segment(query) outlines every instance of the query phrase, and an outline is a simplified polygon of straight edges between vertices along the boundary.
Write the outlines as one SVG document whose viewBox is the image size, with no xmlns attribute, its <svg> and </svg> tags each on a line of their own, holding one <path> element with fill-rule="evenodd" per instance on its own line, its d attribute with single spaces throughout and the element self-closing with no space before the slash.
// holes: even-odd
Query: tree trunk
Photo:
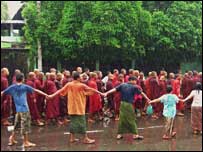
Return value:
<svg viewBox="0 0 203 152">
<path fill-rule="evenodd" d="M 37 41 L 38 49 L 38 68 L 40 71 L 44 70 L 42 68 L 42 51 L 40 38 L 39 37 Z M 37 4 L 38 16 L 40 15 L 40 11 L 41 3 L 40 1 L 37 1 Z"/>
<path fill-rule="evenodd" d="M 96 70 L 98 71 L 100 66 L 100 62 L 98 58 L 96 61 Z"/>
<path fill-rule="evenodd" d="M 135 67 L 135 60 L 134 58 L 131 62 L 131 66 L 133 70 Z"/>
<path fill-rule="evenodd" d="M 61 64 L 59 60 L 57 60 L 57 70 L 60 71 L 61 71 L 62 67 L 61 69 Z"/>
</svg>

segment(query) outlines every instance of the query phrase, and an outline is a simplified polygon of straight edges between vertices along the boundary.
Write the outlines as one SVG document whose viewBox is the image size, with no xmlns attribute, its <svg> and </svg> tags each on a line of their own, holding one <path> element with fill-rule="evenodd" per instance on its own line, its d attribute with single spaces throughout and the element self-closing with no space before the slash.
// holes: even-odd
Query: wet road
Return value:
<svg viewBox="0 0 203 152">
<path fill-rule="evenodd" d="M 10 133 L 8 132 L 6 127 L 1 126 L 1 151 L 38 151 L 46 151 L 50 150 L 65 151 L 122 151 L 178 151 L 202 151 L 202 135 L 193 135 L 190 124 L 190 114 L 188 114 L 183 117 L 176 117 L 175 125 L 177 133 L 176 138 L 166 141 L 167 140 L 162 140 L 164 120 L 161 118 L 157 120 L 153 120 L 146 116 L 138 119 L 139 134 L 144 136 L 144 140 L 140 141 L 136 141 L 132 139 L 132 135 L 126 134 L 123 139 L 119 140 L 115 139 L 117 131 L 118 123 L 117 121 L 111 120 L 108 126 L 104 126 L 103 122 L 99 122 L 92 124 L 88 124 L 88 131 L 97 130 L 101 130 L 101 132 L 92 133 L 88 133 L 89 137 L 96 139 L 96 144 L 83 144 L 81 135 L 76 135 L 77 138 L 81 139 L 78 143 L 69 143 L 69 136 L 67 133 L 69 130 L 69 124 L 64 125 L 60 126 L 55 125 L 51 125 L 43 127 L 32 126 L 32 132 L 29 136 L 31 141 L 37 144 L 37 147 L 26 148 L 22 147 L 22 139 L 19 133 L 16 137 L 18 144 L 11 146 L 7 146 Z"/>
</svg>

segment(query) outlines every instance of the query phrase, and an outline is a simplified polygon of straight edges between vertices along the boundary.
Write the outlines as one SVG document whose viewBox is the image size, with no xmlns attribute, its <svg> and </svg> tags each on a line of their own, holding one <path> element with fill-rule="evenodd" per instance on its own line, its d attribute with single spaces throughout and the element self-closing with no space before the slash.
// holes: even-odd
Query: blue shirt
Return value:
<svg viewBox="0 0 203 152">
<path fill-rule="evenodd" d="M 165 117 L 174 118 L 176 114 L 176 102 L 177 104 L 179 100 L 178 97 L 174 94 L 166 94 L 162 96 L 161 99 L 161 104 L 162 102 L 164 106 L 163 113 L 163 114 Z"/>
<path fill-rule="evenodd" d="M 118 92 L 119 90 L 121 94 L 121 100 L 124 101 L 131 103 L 133 103 L 134 99 L 134 95 L 137 94 L 141 94 L 141 91 L 134 85 L 130 83 L 124 83 L 120 85 L 115 88 Z"/>
<path fill-rule="evenodd" d="M 4 91 L 4 94 L 9 94 L 13 97 L 16 109 L 16 112 L 28 112 L 29 110 L 28 104 L 27 101 L 27 93 L 32 93 L 34 91 L 33 88 L 27 85 L 23 84 L 17 85 L 18 84 L 14 84 L 10 86 Z"/>
</svg>

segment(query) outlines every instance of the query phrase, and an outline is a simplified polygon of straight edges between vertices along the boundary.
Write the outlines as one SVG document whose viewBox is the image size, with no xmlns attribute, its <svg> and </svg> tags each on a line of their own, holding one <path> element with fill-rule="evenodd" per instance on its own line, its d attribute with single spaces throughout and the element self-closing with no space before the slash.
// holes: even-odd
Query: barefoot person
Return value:
<svg viewBox="0 0 203 152">
<path fill-rule="evenodd" d="M 79 140 L 75 138 L 75 134 L 77 133 L 82 134 L 84 135 L 84 139 L 83 142 L 88 144 L 95 143 L 95 140 L 91 139 L 87 136 L 86 129 L 85 109 L 86 105 L 86 95 L 91 95 L 94 93 L 98 93 L 102 95 L 104 95 L 103 94 L 96 90 L 92 88 L 91 88 L 84 84 L 79 81 L 81 81 L 80 74 L 79 72 L 74 72 L 73 75 L 73 79 L 75 79 L 71 82 L 66 84 L 64 87 L 53 94 L 48 96 L 48 98 L 52 98 L 57 95 L 59 94 L 63 96 L 67 95 L 68 101 L 68 113 L 70 117 L 71 122 L 70 123 L 70 142 L 74 142 Z"/>
<path fill-rule="evenodd" d="M 33 88 L 27 85 L 23 84 L 24 79 L 24 75 L 21 73 L 16 75 L 16 84 L 14 84 L 10 86 L 5 90 L 1 92 L 1 97 L 4 93 L 6 95 L 8 94 L 12 96 L 13 97 L 16 109 L 15 121 L 14 126 L 14 130 L 9 138 L 9 142 L 8 145 L 10 146 L 17 143 L 17 142 L 15 139 L 15 133 L 17 125 L 19 122 L 21 125 L 21 133 L 23 136 L 24 137 L 23 144 L 25 147 L 36 146 L 36 144 L 29 142 L 28 137 L 28 133 L 30 130 L 31 119 L 30 112 L 27 101 L 27 96 L 26 98 L 27 93 L 31 93 L 35 91 L 36 92 L 42 95 L 46 96 L 46 94 L 39 90 Z M 20 123 L 19 121 L 20 119 Z"/>
<path fill-rule="evenodd" d="M 135 120 L 133 106 L 132 104 L 134 100 L 134 95 L 137 94 L 142 94 L 143 97 L 148 100 L 150 99 L 142 92 L 140 92 L 140 91 L 135 84 L 136 84 L 137 78 L 134 76 L 130 76 L 129 78 L 129 82 L 127 83 L 123 83 L 115 88 L 112 89 L 105 93 L 105 96 L 112 93 L 116 91 L 120 91 L 121 95 L 120 115 L 118 130 L 117 137 L 117 139 L 121 139 L 123 137 L 122 134 L 127 133 L 132 133 L 133 135 L 133 139 L 143 139 L 143 136 L 138 135 L 138 131 L 137 126 Z"/>
<path fill-rule="evenodd" d="M 182 100 L 183 102 L 187 101 L 192 98 L 193 98 L 193 101 L 191 107 L 191 123 L 194 135 L 195 133 L 196 135 L 199 131 L 200 134 L 202 134 L 202 84 L 199 82 L 197 82 L 194 90 L 192 90 L 190 94 L 183 100 Z"/>
<path fill-rule="evenodd" d="M 163 103 L 164 107 L 163 111 L 163 115 L 166 119 L 165 124 L 165 134 L 163 135 L 163 139 L 167 140 L 176 135 L 176 132 L 174 130 L 174 121 L 176 114 L 176 102 L 177 104 L 179 100 L 178 97 L 174 94 L 172 94 L 172 87 L 173 86 L 169 85 L 167 87 L 167 94 L 165 94 L 158 98 L 150 101 L 149 104 L 154 103 L 160 102 Z"/>
</svg>

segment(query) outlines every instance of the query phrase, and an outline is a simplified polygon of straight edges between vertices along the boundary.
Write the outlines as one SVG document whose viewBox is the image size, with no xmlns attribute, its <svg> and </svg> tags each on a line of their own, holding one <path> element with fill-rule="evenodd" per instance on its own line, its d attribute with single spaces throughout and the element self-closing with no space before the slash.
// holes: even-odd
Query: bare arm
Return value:
<svg viewBox="0 0 203 152">
<path fill-rule="evenodd" d="M 99 91 L 88 86 L 87 85 L 85 89 L 88 91 L 91 91 L 95 93 L 97 93 L 103 96 L 105 95 Z"/>
<path fill-rule="evenodd" d="M 40 90 L 36 89 L 34 89 L 34 91 L 42 95 L 47 96 L 48 96 L 48 95 Z"/>
<path fill-rule="evenodd" d="M 105 96 L 107 96 L 107 95 L 112 93 L 116 91 L 116 89 L 114 88 L 105 93 Z"/>
<path fill-rule="evenodd" d="M 150 100 L 144 92 L 141 92 L 141 94 L 149 103 Z"/>
<path fill-rule="evenodd" d="M 2 90 L 1 93 L 1 97 L 2 97 L 4 92 Z"/>
<path fill-rule="evenodd" d="M 150 101 L 149 104 L 158 102 L 162 101 L 161 100 L 162 95 L 161 97 Z"/>
<path fill-rule="evenodd" d="M 51 98 L 55 97 L 56 95 L 60 94 L 65 86 L 59 90 L 57 90 L 54 94 L 48 95 L 48 99 Z"/>
<path fill-rule="evenodd" d="M 188 95 L 185 99 L 181 100 L 180 101 L 184 102 L 192 98 L 193 96 L 193 95 L 191 91 L 190 95 Z"/>
</svg>

